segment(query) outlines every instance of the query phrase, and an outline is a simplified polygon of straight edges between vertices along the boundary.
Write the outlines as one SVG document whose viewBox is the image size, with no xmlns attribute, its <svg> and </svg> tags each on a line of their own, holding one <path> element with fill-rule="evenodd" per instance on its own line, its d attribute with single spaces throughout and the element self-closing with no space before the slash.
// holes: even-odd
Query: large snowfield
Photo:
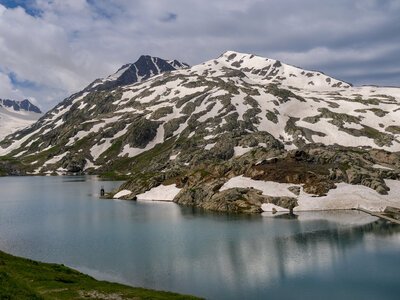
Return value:
<svg viewBox="0 0 400 300">
<path fill-rule="evenodd" d="M 297 198 L 298 206 L 294 208 L 294 211 L 308 211 L 331 210 L 343 209 L 362 208 L 372 211 L 382 211 L 388 206 L 400 207 L 400 181 L 392 180 L 385 180 L 385 182 L 390 189 L 388 195 L 381 195 L 372 189 L 361 185 L 353 185 L 345 183 L 340 183 L 336 185 L 336 189 L 331 189 L 326 196 L 318 197 L 306 193 L 301 189 L 299 197 L 289 191 L 288 187 L 301 185 L 254 180 L 242 176 L 238 176 L 230 179 L 220 190 L 225 190 L 229 188 L 254 188 L 262 191 L 264 195 L 277 197 L 282 196 Z M 288 210 L 272 204 L 263 204 L 261 208 L 265 211 L 272 211 L 273 207 L 277 211 L 286 211 Z"/>
<path fill-rule="evenodd" d="M 3 140 L 7 136 L 15 132 L 31 125 L 37 121 L 42 115 L 34 112 L 18 111 L 14 111 L 13 109 L 4 107 L 0 107 L 0 141 Z"/>
</svg>

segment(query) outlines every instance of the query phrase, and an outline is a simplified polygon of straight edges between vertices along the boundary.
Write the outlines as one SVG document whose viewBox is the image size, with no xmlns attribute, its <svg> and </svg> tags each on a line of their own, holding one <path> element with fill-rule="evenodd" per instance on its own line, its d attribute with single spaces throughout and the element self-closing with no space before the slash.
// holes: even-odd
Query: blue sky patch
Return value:
<svg viewBox="0 0 400 300">
<path fill-rule="evenodd" d="M 12 8 L 21 7 L 25 9 L 26 13 L 27 13 L 30 15 L 35 17 L 40 15 L 41 13 L 42 12 L 38 9 L 34 7 L 34 0 L 0 0 L 0 4 L 1 4 L 7 8 Z"/>
<path fill-rule="evenodd" d="M 15 73 L 12 72 L 8 74 L 9 79 L 10 77 L 11 82 L 15 87 L 20 88 L 26 88 L 33 89 L 37 87 L 35 83 L 30 81 L 25 80 L 21 81 L 18 79 Z"/>
</svg>

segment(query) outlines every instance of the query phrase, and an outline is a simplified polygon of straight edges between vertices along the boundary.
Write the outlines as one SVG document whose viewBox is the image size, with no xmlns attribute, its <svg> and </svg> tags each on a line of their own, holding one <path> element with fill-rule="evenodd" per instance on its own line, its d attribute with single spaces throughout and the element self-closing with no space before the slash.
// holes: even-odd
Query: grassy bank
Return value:
<svg viewBox="0 0 400 300">
<path fill-rule="evenodd" d="M 0 299 L 198 299 L 198 298 L 167 292 L 157 291 L 140 288 L 136 288 L 120 284 L 103 281 L 99 281 L 87 275 L 61 265 L 55 264 L 43 263 L 23 258 L 13 256 L 0 251 Z"/>
</svg>

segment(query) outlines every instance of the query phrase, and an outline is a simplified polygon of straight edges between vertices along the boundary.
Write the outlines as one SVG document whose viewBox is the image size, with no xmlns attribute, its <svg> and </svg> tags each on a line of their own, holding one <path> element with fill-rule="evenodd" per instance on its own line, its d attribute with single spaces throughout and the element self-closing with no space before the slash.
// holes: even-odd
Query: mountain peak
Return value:
<svg viewBox="0 0 400 300">
<path fill-rule="evenodd" d="M 261 58 L 264 60 L 271 60 L 268 58 L 262 57 L 257 55 L 248 53 L 240 52 L 232 50 L 227 50 L 218 57 L 221 58 L 227 58 L 230 60 L 237 58 L 246 58 L 251 59 L 255 57 L 257 58 Z"/>
<path fill-rule="evenodd" d="M 133 84 L 147 79 L 153 76 L 166 72 L 189 67 L 188 64 L 175 60 L 166 60 L 148 55 L 141 55 L 135 63 L 126 64 L 117 70 L 117 72 L 105 78 L 96 80 L 89 85 L 84 91 L 99 90 L 105 90 L 125 85 Z"/>
<path fill-rule="evenodd" d="M 134 63 L 136 63 L 143 60 L 147 60 L 158 59 L 158 57 L 154 57 L 150 55 L 144 54 L 145 55 L 141 55 L 137 61 Z"/>
<path fill-rule="evenodd" d="M 229 56 L 233 54 L 240 55 L 250 55 L 250 54 L 238 52 L 233 50 L 228 50 L 224 52 L 220 55 L 220 57 L 225 56 Z"/>
<path fill-rule="evenodd" d="M 348 88 L 352 86 L 350 83 L 327 76 L 322 72 L 303 69 L 292 65 L 286 64 L 278 60 L 263 57 L 252 54 L 242 53 L 230 50 L 220 55 L 214 62 L 215 68 L 211 63 L 212 68 L 211 72 L 215 72 L 215 69 L 222 70 L 221 68 L 226 68 L 240 71 L 253 81 L 260 84 L 273 84 L 310 90 L 330 90 L 333 88 Z M 208 61 L 202 65 L 210 65 Z"/>
</svg>

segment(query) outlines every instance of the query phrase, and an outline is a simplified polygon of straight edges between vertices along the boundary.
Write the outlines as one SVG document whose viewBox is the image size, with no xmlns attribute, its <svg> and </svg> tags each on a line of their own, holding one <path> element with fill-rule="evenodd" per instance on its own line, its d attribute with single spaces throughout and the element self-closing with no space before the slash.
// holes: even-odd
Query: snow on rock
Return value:
<svg viewBox="0 0 400 300">
<path fill-rule="evenodd" d="M 96 166 L 94 163 L 87 159 L 86 158 L 86 162 L 84 170 L 86 170 L 90 168 L 92 168 L 96 169 L 100 167 L 101 166 Z"/>
<path fill-rule="evenodd" d="M 207 144 L 204 149 L 206 150 L 210 150 L 217 144 L 215 143 L 210 143 L 212 144 Z"/>
<path fill-rule="evenodd" d="M 0 147 L 0 156 L 5 155 L 20 147 L 20 146 L 32 136 L 37 133 L 38 133 L 38 130 L 35 131 L 25 136 L 19 140 L 15 140 L 11 145 L 4 149 Z"/>
<path fill-rule="evenodd" d="M 93 160 L 97 160 L 103 152 L 104 153 L 112 144 L 111 139 L 104 139 L 104 141 L 103 143 L 99 145 L 99 144 L 94 145 L 90 150 L 90 153 L 93 158 Z"/>
<path fill-rule="evenodd" d="M 260 84 L 270 83 L 271 79 L 256 72 L 250 72 L 253 70 L 260 70 L 267 68 L 274 73 L 272 80 L 275 78 L 285 78 L 285 83 L 289 86 L 293 86 L 299 88 L 305 88 L 316 91 L 330 89 L 339 83 L 342 88 L 350 88 L 349 84 L 327 76 L 321 72 L 304 70 L 293 66 L 282 63 L 277 60 L 264 58 L 259 56 L 231 51 L 227 51 L 216 60 L 220 63 L 219 64 L 230 68 L 247 69 L 251 71 L 245 72 L 249 79 Z"/>
<path fill-rule="evenodd" d="M 203 137 L 204 140 L 208 140 L 212 139 L 216 137 L 216 135 L 210 135 Z"/>
<path fill-rule="evenodd" d="M 177 189 L 176 184 L 171 184 L 173 185 L 166 185 L 168 186 L 162 185 L 158 186 L 144 193 L 137 195 L 137 199 L 139 200 L 156 201 L 172 201 L 177 194 L 182 190 L 178 188 Z"/>
<path fill-rule="evenodd" d="M 353 185 L 345 183 L 338 183 L 336 189 L 333 189 L 328 192 L 327 196 L 318 197 L 314 197 L 301 191 L 301 192 L 298 198 L 298 202 L 299 206 L 295 207 L 293 211 L 323 210 L 348 209 L 360 207 L 372 211 L 383 211 L 386 206 L 400 207 L 400 181 L 392 180 L 385 180 L 386 185 L 390 188 L 388 195 L 381 195 L 372 189 L 361 185 Z"/>
<path fill-rule="evenodd" d="M 284 208 L 273 204 L 271 203 L 264 203 L 263 205 L 262 203 L 261 209 L 265 212 L 271 212 L 275 210 L 277 212 L 289 212 L 289 209 Z"/>
<path fill-rule="evenodd" d="M 293 184 L 280 183 L 269 181 L 254 180 L 250 178 L 245 177 L 241 176 L 233 177 L 221 187 L 220 191 L 226 190 L 232 188 L 252 188 L 263 191 L 263 195 L 275 197 L 283 196 L 292 197 L 295 195 L 287 189 L 290 187 L 293 186 L 300 186 Z"/>
<path fill-rule="evenodd" d="M 13 156 L 15 157 L 19 157 L 27 152 L 27 150 L 25 150 L 21 152 Z"/>
<path fill-rule="evenodd" d="M 386 167 L 378 164 L 374 164 L 372 167 L 374 168 L 381 169 L 393 170 L 393 168 Z"/>
<path fill-rule="evenodd" d="M 298 206 L 294 207 L 294 211 L 311 211 L 326 210 L 349 209 L 360 207 L 373 211 L 383 211 L 387 206 L 400 207 L 400 181 L 392 180 L 385 180 L 385 182 L 390 189 L 388 195 L 381 195 L 372 189 L 361 185 L 353 185 L 345 183 L 338 183 L 336 189 L 331 189 L 326 196 L 318 197 L 308 194 L 301 190 L 300 194 L 297 198 Z M 276 197 L 294 197 L 296 196 L 287 189 L 291 186 L 301 186 L 299 185 L 255 180 L 241 176 L 231 178 L 231 179 L 222 186 L 220 191 L 226 190 L 230 188 L 254 188 L 262 191 L 264 195 Z M 280 212 L 282 208 L 264 204 L 261 208 L 265 211 L 271 211 L 273 207 Z"/>
<path fill-rule="evenodd" d="M 126 196 L 132 193 L 130 190 L 122 190 L 120 191 L 113 196 L 113 199 L 118 199 L 124 196 Z"/>
<path fill-rule="evenodd" d="M 87 102 L 83 102 L 79 105 L 78 109 L 81 110 L 85 108 L 88 104 Z"/>
<path fill-rule="evenodd" d="M 180 153 L 173 155 L 170 156 L 170 160 L 175 160 L 178 156 Z"/>
<path fill-rule="evenodd" d="M 47 161 L 45 162 L 43 166 L 48 166 L 46 165 L 57 163 L 59 161 L 69 153 L 69 151 L 67 151 L 62 154 L 55 156 Z"/>
<path fill-rule="evenodd" d="M 123 148 L 123 149 L 119 155 L 121 157 L 127 156 L 129 157 L 133 157 L 151 149 L 156 145 L 163 142 L 164 140 L 164 128 L 163 126 L 159 126 L 156 136 L 151 142 L 149 142 L 145 148 L 138 148 L 132 147 L 128 144 L 126 144 Z"/>
<path fill-rule="evenodd" d="M 253 148 L 251 147 L 247 148 L 239 146 L 235 146 L 237 147 L 234 147 L 234 157 L 240 156 L 252 150 Z"/>
</svg>

